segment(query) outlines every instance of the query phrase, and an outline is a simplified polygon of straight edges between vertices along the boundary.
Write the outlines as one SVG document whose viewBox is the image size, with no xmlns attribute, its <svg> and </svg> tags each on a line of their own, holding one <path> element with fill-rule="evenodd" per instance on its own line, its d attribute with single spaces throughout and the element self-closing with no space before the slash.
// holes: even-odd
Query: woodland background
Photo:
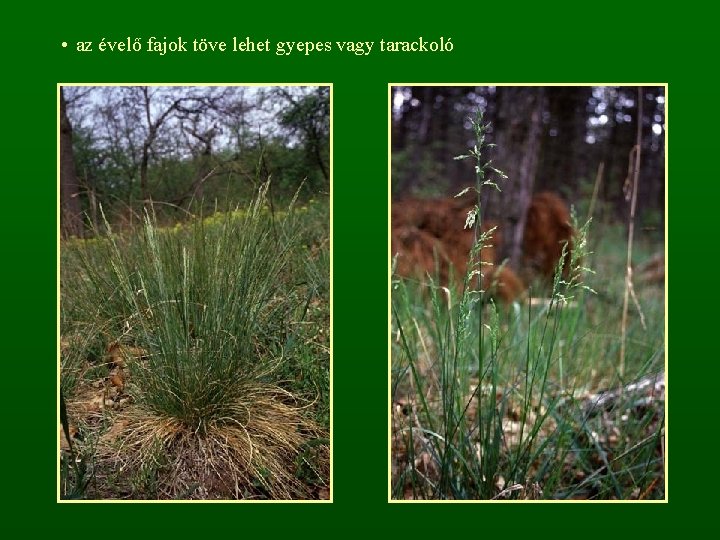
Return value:
<svg viewBox="0 0 720 540">
<path fill-rule="evenodd" d="M 101 208 L 110 222 L 134 223 L 141 215 L 140 211 L 152 202 L 159 219 L 173 221 L 183 218 L 188 212 L 211 211 L 219 201 L 220 210 L 247 199 L 256 191 L 259 182 L 272 178 L 270 202 L 276 197 L 287 199 L 303 184 L 301 197 L 307 198 L 314 193 L 329 192 L 329 141 L 330 87 L 207 87 L 90 86 L 60 88 L 60 138 L 61 226 L 63 235 L 83 236 L 101 221 Z"/>
<path fill-rule="evenodd" d="M 486 143 L 495 145 L 484 157 L 510 178 L 499 184 L 503 193 L 488 188 L 483 191 L 483 216 L 499 221 L 506 230 L 521 223 L 532 193 L 554 191 L 575 207 L 582 221 L 587 216 L 593 193 L 597 189 L 593 220 L 610 221 L 627 219 L 629 204 L 630 155 L 636 143 L 639 121 L 641 138 L 639 187 L 637 197 L 636 227 L 658 240 L 664 237 L 665 203 L 665 87 L 571 86 L 536 87 L 532 86 L 398 86 L 392 88 L 392 196 L 396 200 L 413 196 L 426 197 L 452 196 L 475 183 L 474 160 L 453 160 L 455 156 L 465 153 L 475 143 L 470 120 L 480 108 L 487 124 Z"/>
</svg>

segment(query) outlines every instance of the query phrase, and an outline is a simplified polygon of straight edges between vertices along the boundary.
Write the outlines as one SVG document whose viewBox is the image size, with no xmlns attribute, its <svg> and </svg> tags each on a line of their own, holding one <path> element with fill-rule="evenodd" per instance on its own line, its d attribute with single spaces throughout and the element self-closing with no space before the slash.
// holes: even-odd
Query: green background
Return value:
<svg viewBox="0 0 720 540">
<path fill-rule="evenodd" d="M 466 534 L 533 535 L 544 530 L 564 536 L 600 537 L 651 534 L 675 521 L 694 529 L 710 522 L 702 503 L 716 498 L 712 386 L 717 379 L 717 354 L 707 350 L 713 335 L 713 306 L 710 256 L 715 242 L 701 239 L 717 230 L 712 206 L 717 199 L 717 168 L 708 163 L 715 150 L 717 122 L 712 111 L 716 57 L 711 15 L 690 8 L 663 13 L 659 4 L 578 8 L 579 4 L 527 7 L 515 2 L 506 9 L 480 3 L 459 5 L 381 4 L 380 8 L 348 4 L 335 14 L 313 4 L 285 6 L 278 3 L 154 7 L 149 2 L 82 5 L 78 2 L 50 7 L 24 6 L 6 12 L 2 49 L 5 71 L 5 173 L 3 181 L 5 227 L 4 346 L 3 427 L 5 504 L 12 506 L 6 528 L 46 529 L 60 535 L 134 535 L 140 532 L 266 534 L 326 536 L 338 532 L 384 531 L 393 535 L 426 535 L 461 530 Z M 673 323 L 669 392 L 669 504 L 387 504 L 387 301 L 388 82 L 548 83 L 553 82 L 668 83 L 669 224 L 673 249 Z M 74 83 L 276 83 L 333 82 L 334 290 L 334 504 L 60 504 L 56 503 L 56 297 L 57 82 Z M 379 53 L 377 43 L 370 57 L 337 52 L 281 57 L 274 54 L 192 53 L 179 54 L 74 52 L 75 42 L 150 36 L 231 41 L 233 36 L 272 41 L 401 40 L 452 38 L 452 53 Z"/>
</svg>

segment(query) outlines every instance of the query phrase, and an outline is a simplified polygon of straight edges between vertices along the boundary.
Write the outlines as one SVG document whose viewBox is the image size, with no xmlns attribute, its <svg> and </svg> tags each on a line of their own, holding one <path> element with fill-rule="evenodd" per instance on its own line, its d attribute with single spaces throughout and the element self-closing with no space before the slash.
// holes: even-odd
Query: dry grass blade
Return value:
<svg viewBox="0 0 720 540">
<path fill-rule="evenodd" d="M 101 440 L 100 456 L 110 470 L 121 471 L 130 478 L 153 468 L 162 469 L 163 474 L 157 476 L 159 498 L 222 499 L 270 498 L 275 499 L 308 498 L 307 488 L 296 477 L 297 462 L 305 443 L 322 435 L 319 428 L 304 416 L 302 408 L 288 402 L 288 393 L 275 387 L 258 385 L 240 402 L 235 405 L 236 414 L 231 417 L 221 418 L 208 423 L 204 435 L 175 419 L 161 416 L 136 407 L 116 420 L 115 425 Z"/>
</svg>

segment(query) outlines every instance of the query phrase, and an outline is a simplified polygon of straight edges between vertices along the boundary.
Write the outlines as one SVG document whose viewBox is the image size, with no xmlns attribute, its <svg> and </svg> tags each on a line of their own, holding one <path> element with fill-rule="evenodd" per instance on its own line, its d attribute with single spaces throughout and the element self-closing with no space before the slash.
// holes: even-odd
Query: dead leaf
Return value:
<svg viewBox="0 0 720 540">
<path fill-rule="evenodd" d="M 125 381 L 125 377 L 123 369 L 119 366 L 116 371 L 110 375 L 110 382 L 112 386 L 118 388 L 121 393 L 124 389 Z"/>
</svg>

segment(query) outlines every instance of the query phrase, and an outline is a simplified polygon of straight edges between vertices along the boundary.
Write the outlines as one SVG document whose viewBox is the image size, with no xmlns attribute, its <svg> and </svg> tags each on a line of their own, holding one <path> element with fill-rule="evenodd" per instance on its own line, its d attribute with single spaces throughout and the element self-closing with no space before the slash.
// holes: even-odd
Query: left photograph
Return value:
<svg viewBox="0 0 720 540">
<path fill-rule="evenodd" d="M 58 470 L 58 501 L 331 501 L 332 423 L 331 296 L 332 85 L 57 85 L 58 112 Z"/>
</svg>

